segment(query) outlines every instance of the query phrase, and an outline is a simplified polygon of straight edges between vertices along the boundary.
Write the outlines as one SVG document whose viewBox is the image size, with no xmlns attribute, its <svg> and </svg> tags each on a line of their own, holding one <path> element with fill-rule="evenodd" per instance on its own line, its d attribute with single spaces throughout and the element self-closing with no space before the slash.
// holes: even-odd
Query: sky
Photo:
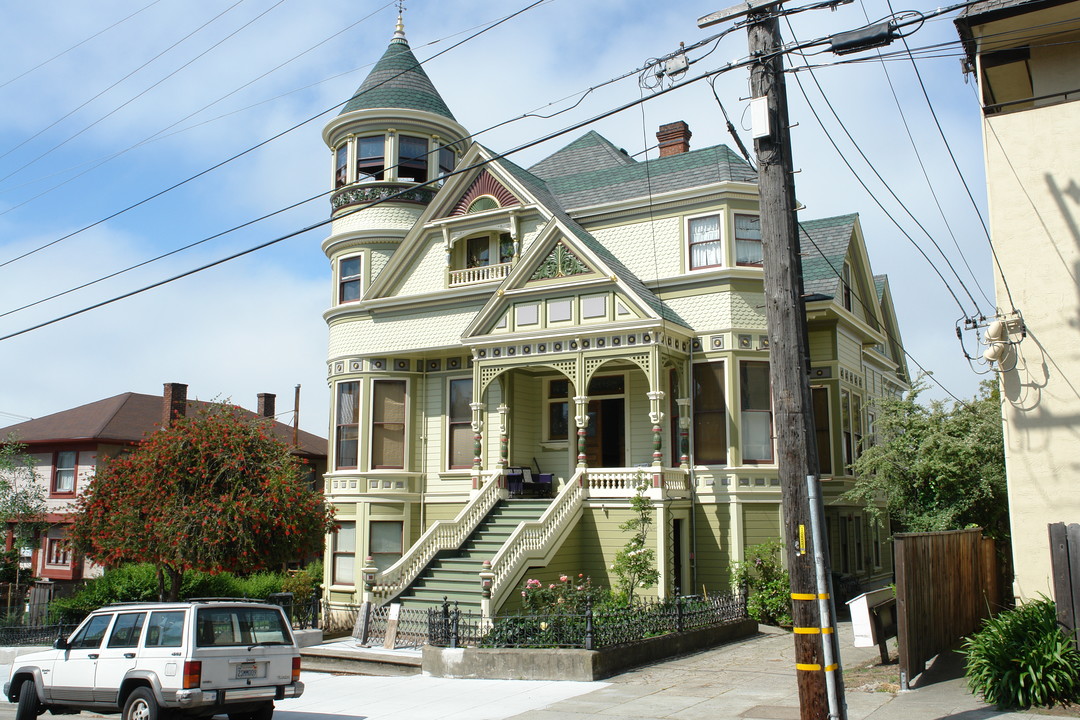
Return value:
<svg viewBox="0 0 1080 720">
<path fill-rule="evenodd" d="M 56 0 L 9 5 L 0 33 L 0 427 L 130 391 L 158 395 L 167 381 L 187 383 L 191 399 L 226 400 L 254 409 L 259 392 L 276 393 L 279 419 L 292 423 L 294 387 L 300 385 L 299 425 L 306 430 L 327 436 L 326 327 L 321 315 L 332 301 L 329 263 L 320 248 L 328 227 L 296 232 L 328 220 L 331 158 L 320 134 L 385 50 L 396 25 L 396 2 L 328 0 Z M 985 182 L 978 101 L 970 76 L 963 75 L 954 12 L 903 28 L 907 37 L 877 51 L 836 57 L 824 43 L 789 56 L 787 82 L 800 220 L 859 212 L 873 271 L 888 274 L 912 374 L 933 372 L 928 398 L 972 398 L 989 369 L 963 355 L 981 355 L 972 331 L 956 337 L 957 320 L 994 312 L 990 246 L 985 228 Z M 486 147 L 506 151 L 654 93 L 655 79 L 636 73 L 650 61 L 711 37 L 732 23 L 699 30 L 696 19 L 733 4 L 724 1 L 547 0 L 484 32 L 479 32 L 533 1 L 408 0 L 404 14 L 406 38 L 458 121 L 475 134 Z M 747 32 L 740 28 L 687 54 L 693 62 L 683 80 L 716 71 L 715 91 L 702 79 L 510 157 L 526 168 L 592 129 L 639 158 L 655 157 L 656 129 L 682 119 L 692 130 L 691 148 L 732 143 L 723 112 L 751 148 L 747 69 L 726 67 L 747 58 Z M 887 0 L 858 0 L 839 7 L 791 14 L 780 28 L 787 42 L 819 40 L 893 15 Z M 903 20 L 936 8 L 918 0 L 895 10 Z M 287 235 L 291 237 L 201 271 L 195 270 Z M 150 291 L 136 291 L 187 273 Z"/>
</svg>

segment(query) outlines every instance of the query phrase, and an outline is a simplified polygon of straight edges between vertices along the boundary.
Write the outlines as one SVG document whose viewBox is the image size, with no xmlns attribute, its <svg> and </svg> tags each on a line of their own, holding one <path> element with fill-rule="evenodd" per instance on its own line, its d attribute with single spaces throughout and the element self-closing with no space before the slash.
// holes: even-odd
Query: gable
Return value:
<svg viewBox="0 0 1080 720">
<path fill-rule="evenodd" d="M 498 180 L 485 168 L 478 175 L 453 206 L 448 216 L 459 216 L 472 212 L 504 207 L 522 205 L 521 201 L 503 183 Z M 488 199 L 488 203 L 477 202 Z"/>
</svg>

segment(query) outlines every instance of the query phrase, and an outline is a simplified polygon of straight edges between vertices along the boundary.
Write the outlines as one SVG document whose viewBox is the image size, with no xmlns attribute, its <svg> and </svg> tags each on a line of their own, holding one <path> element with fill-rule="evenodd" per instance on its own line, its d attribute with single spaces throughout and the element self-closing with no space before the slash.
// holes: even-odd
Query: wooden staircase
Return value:
<svg viewBox="0 0 1080 720">
<path fill-rule="evenodd" d="M 499 501 L 458 550 L 442 551 L 394 602 L 401 602 L 403 609 L 425 609 L 442 606 L 444 598 L 464 610 L 480 611 L 481 589 L 479 576 L 484 561 L 493 558 L 520 523 L 538 520 L 551 503 L 550 499 L 513 499 Z"/>
</svg>

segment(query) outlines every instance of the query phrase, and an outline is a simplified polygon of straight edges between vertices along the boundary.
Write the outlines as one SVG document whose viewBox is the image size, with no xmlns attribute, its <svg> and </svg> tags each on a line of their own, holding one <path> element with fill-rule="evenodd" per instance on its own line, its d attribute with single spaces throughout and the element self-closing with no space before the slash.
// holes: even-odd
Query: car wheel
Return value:
<svg viewBox="0 0 1080 720">
<path fill-rule="evenodd" d="M 128 697 L 124 705 L 122 720 L 159 720 L 159 707 L 151 689 L 144 687 L 138 687 Z"/>
<path fill-rule="evenodd" d="M 228 713 L 229 720 L 272 720 L 274 709 L 274 705 L 271 701 L 261 706 L 254 711 L 239 713 Z"/>
<path fill-rule="evenodd" d="M 39 714 L 39 705 L 35 682 L 31 679 L 26 679 L 21 684 L 19 692 L 19 699 L 15 716 L 16 720 L 36 720 Z"/>
</svg>

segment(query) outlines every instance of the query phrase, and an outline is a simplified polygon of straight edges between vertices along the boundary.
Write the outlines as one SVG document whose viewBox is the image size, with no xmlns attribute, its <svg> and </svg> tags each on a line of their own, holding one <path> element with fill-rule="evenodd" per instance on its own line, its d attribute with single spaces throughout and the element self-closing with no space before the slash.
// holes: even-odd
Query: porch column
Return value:
<svg viewBox="0 0 1080 720">
<path fill-rule="evenodd" d="M 500 403 L 497 409 L 499 416 L 500 423 L 499 432 L 500 445 L 499 466 L 502 470 L 508 466 L 508 406 L 504 403 Z"/>
<path fill-rule="evenodd" d="M 663 458 L 662 447 L 662 421 L 665 415 L 661 410 L 662 402 L 665 396 L 665 391 L 649 391 L 647 394 L 650 404 L 649 420 L 652 424 L 653 440 L 653 447 L 652 464 L 657 467 L 661 466 Z"/>
<path fill-rule="evenodd" d="M 689 398 L 677 398 L 676 403 L 679 409 L 679 462 L 682 469 L 689 469 L 689 430 L 692 418 L 689 415 L 689 408 L 690 402 Z"/>
<path fill-rule="evenodd" d="M 577 410 L 574 418 L 577 429 L 577 468 L 583 468 L 587 466 L 586 443 L 587 428 L 589 421 L 588 409 L 589 399 L 586 395 L 573 397 Z"/>
<path fill-rule="evenodd" d="M 472 418 L 471 428 L 474 434 L 474 440 L 473 477 L 474 489 L 479 488 L 479 475 L 483 465 L 483 402 L 474 402 L 469 404 L 472 411 Z"/>
</svg>

